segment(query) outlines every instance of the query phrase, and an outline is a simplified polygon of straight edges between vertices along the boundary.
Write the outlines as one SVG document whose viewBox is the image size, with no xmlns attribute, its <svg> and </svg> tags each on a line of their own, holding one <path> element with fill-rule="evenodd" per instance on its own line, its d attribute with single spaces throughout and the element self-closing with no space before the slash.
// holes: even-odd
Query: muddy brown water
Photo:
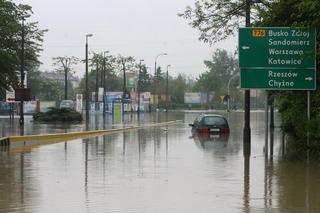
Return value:
<svg viewBox="0 0 320 213">
<path fill-rule="evenodd" d="M 199 112 L 175 112 L 170 114 L 160 113 L 143 115 L 141 122 L 149 123 L 170 120 L 181 120 L 182 122 L 172 125 L 148 128 L 87 139 L 81 139 L 37 147 L 21 152 L 0 151 L 0 212 L 48 213 L 65 212 L 173 212 L 315 212 L 320 212 L 320 171 L 318 165 L 308 166 L 304 164 L 283 161 L 282 135 L 279 129 L 275 129 L 273 140 L 273 155 L 266 158 L 264 151 L 265 138 L 264 133 L 264 112 L 251 112 L 251 122 L 252 140 L 250 157 L 244 156 L 242 136 L 243 126 L 243 112 L 233 112 L 225 115 L 228 119 L 231 131 L 229 137 L 221 138 L 206 136 L 192 136 L 189 125 Z M 60 124 L 51 125 L 35 124 L 27 119 L 24 134 L 32 134 L 77 131 L 86 128 L 81 124 L 64 126 Z M 89 129 L 115 128 L 122 124 L 112 124 L 109 119 L 103 126 L 101 119 L 92 118 Z M 1 118 L 2 135 L 20 134 L 14 123 L 10 125 L 5 118 Z M 137 123 L 137 116 L 126 116 L 125 125 L 129 126 Z M 275 126 L 279 125 L 278 118 Z"/>
</svg>

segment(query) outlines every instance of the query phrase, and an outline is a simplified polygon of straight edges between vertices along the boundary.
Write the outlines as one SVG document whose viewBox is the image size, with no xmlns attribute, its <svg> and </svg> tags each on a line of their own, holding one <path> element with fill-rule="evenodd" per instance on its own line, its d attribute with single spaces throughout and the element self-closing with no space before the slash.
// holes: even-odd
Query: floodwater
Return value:
<svg viewBox="0 0 320 213">
<path fill-rule="evenodd" d="M 317 165 L 307 166 L 301 163 L 290 163 L 283 160 L 283 138 L 280 130 L 276 127 L 272 138 L 273 146 L 267 148 L 273 154 L 266 157 L 264 152 L 265 136 L 263 112 L 251 112 L 251 125 L 252 139 L 250 157 L 247 148 L 244 149 L 242 138 L 243 126 L 243 112 L 233 112 L 227 115 L 231 130 L 229 137 L 219 138 L 211 138 L 203 135 L 192 136 L 189 125 L 199 112 L 177 112 L 168 114 L 162 113 L 144 115 L 142 122 L 149 123 L 170 120 L 182 120 L 174 125 L 147 128 L 86 139 L 80 139 L 33 148 L 24 152 L 0 152 L 0 212 L 48 213 L 65 212 L 71 213 L 94 212 L 193 212 L 320 212 L 320 171 Z M 83 129 L 83 125 L 64 127 L 36 124 L 31 122 L 26 125 L 24 133 L 33 134 L 51 132 L 77 131 Z M 2 134 L 20 134 L 13 127 L 9 132 L 5 126 Z M 137 118 L 126 118 L 126 125 L 136 124 Z M 93 121 L 91 128 L 102 128 L 103 124 Z M 116 126 L 108 122 L 104 128 L 112 128 Z M 276 116 L 276 126 L 280 125 Z"/>
</svg>

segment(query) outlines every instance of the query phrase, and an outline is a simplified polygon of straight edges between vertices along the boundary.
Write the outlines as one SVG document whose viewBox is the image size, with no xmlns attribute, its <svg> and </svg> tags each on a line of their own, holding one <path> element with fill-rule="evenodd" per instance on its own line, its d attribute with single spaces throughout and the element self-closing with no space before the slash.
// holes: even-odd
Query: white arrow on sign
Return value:
<svg viewBox="0 0 320 213">
<path fill-rule="evenodd" d="M 312 81 L 314 79 L 312 77 L 309 77 L 305 78 L 305 80 Z"/>
<path fill-rule="evenodd" d="M 251 48 L 248 46 L 242 46 L 243 51 L 244 50 L 247 50 Z"/>
</svg>

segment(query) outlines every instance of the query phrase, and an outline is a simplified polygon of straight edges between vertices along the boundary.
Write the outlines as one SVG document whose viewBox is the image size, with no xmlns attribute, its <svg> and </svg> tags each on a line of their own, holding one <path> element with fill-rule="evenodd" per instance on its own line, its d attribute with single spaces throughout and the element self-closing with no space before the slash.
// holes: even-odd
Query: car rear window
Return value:
<svg viewBox="0 0 320 213">
<path fill-rule="evenodd" d="M 214 125 L 223 126 L 227 126 L 227 123 L 225 119 L 221 117 L 213 116 L 207 116 L 209 117 L 204 117 L 204 120 L 203 121 L 205 125 Z"/>
</svg>

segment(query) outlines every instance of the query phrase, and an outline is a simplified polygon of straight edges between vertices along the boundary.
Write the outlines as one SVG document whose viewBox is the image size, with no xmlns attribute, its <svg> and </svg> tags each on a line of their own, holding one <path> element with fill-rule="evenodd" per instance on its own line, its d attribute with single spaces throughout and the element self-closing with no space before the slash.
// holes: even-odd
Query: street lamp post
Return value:
<svg viewBox="0 0 320 213">
<path fill-rule="evenodd" d="M 21 82 L 20 83 L 20 88 L 24 88 L 25 72 L 24 74 L 25 66 L 25 46 L 24 48 L 25 40 L 25 28 L 24 24 L 25 18 L 29 17 L 29 15 L 27 15 L 22 17 L 22 21 L 21 44 L 21 61 L 20 78 Z M 20 105 L 20 117 L 19 122 L 21 127 L 24 126 L 24 102 L 25 101 L 21 100 Z"/>
<path fill-rule="evenodd" d="M 168 70 L 171 65 L 167 65 L 166 81 L 166 112 L 168 112 L 168 104 L 169 100 L 168 93 L 168 81 L 169 79 Z"/>
<path fill-rule="evenodd" d="M 124 103 L 124 99 L 126 98 L 126 65 L 125 67 L 126 62 L 126 58 L 122 57 L 124 58 L 121 58 L 121 63 L 123 67 L 123 91 L 122 100 Z"/>
<path fill-rule="evenodd" d="M 88 37 L 92 37 L 94 35 L 92 34 L 86 34 L 86 38 L 85 51 L 85 79 L 86 77 L 85 82 L 85 89 L 86 89 L 85 93 L 86 109 L 86 121 L 90 120 L 89 119 L 89 99 L 88 82 Z"/>
<path fill-rule="evenodd" d="M 167 53 L 162 53 L 158 54 L 155 58 L 155 65 L 154 76 L 156 76 L 157 67 L 156 62 L 157 64 L 157 59 L 158 57 L 163 55 L 167 55 Z"/>
<path fill-rule="evenodd" d="M 103 117 L 105 117 L 106 105 L 105 97 L 106 91 L 106 58 L 105 54 L 110 52 L 108 51 L 104 51 L 103 54 L 103 77 L 102 81 L 103 85 Z"/>
<path fill-rule="evenodd" d="M 64 67 L 65 81 L 65 92 L 64 99 L 67 100 L 67 97 L 68 85 L 67 81 L 68 69 L 67 67 Z M 65 59 L 65 62 L 68 63 L 68 59 Z"/>
<path fill-rule="evenodd" d="M 141 82 L 141 62 L 145 60 L 141 59 L 139 65 L 138 81 L 138 84 L 137 88 L 138 92 L 138 106 L 137 108 L 138 118 L 139 120 L 140 112 L 140 98 Z"/>
<path fill-rule="evenodd" d="M 156 77 L 157 71 L 157 60 L 159 56 L 165 56 L 169 54 L 165 53 L 158 53 L 160 54 L 156 55 L 155 60 L 155 66 L 154 73 L 154 77 Z M 155 86 L 157 86 L 156 84 Z"/>
<path fill-rule="evenodd" d="M 99 72 L 100 66 L 99 68 L 99 63 L 100 62 L 96 61 L 96 70 L 95 75 L 96 73 L 96 77 L 95 88 L 96 86 L 95 91 L 95 101 L 97 104 L 98 100 L 99 84 Z"/>
</svg>

